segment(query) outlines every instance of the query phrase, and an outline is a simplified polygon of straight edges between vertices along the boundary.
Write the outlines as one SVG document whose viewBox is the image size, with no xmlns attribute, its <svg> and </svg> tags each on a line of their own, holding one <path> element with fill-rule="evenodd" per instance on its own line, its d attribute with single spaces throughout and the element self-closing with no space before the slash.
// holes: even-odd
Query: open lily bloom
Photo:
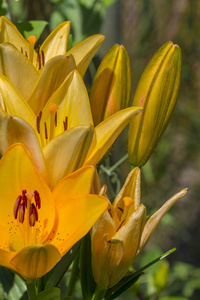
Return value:
<svg viewBox="0 0 200 300">
<path fill-rule="evenodd" d="M 168 200 L 157 212 L 153 214 L 145 224 L 146 218 L 146 209 L 144 205 L 140 203 L 140 169 L 135 167 L 129 174 L 123 187 L 115 199 L 112 206 L 111 203 L 105 212 L 95 224 L 91 230 L 92 252 L 92 265 L 94 278 L 99 287 L 103 290 L 114 285 L 125 275 L 129 268 L 146 244 L 157 227 L 162 218 L 175 202 L 186 194 L 187 189 L 184 189 Z M 104 187 L 101 192 L 101 194 L 105 194 Z"/>
<path fill-rule="evenodd" d="M 1 93 L 0 105 L 2 114 L 7 115 L 3 120 L 0 132 L 0 150 L 2 155 L 11 144 L 19 142 L 22 143 L 27 147 L 44 179 L 48 181 L 45 174 L 49 173 L 50 181 L 50 185 L 52 188 L 65 176 L 85 164 L 89 164 L 96 165 L 100 159 L 104 156 L 115 140 L 133 116 L 140 112 L 140 108 L 133 107 L 122 110 L 104 121 L 94 128 L 88 95 L 82 78 L 78 71 L 76 70 L 70 72 L 60 87 L 49 97 L 48 88 L 49 81 L 45 82 L 38 91 L 44 90 L 44 93 L 39 94 L 35 94 L 33 103 L 34 111 L 27 103 L 8 79 L 4 76 L 0 74 L 0 95 Z M 46 98 L 46 103 L 41 104 L 43 99 Z M 45 164 L 48 166 L 48 172 L 46 169 Z M 46 70 L 44 66 L 43 72 Z"/>
<path fill-rule="evenodd" d="M 39 278 L 49 271 L 74 244 L 86 234 L 94 223 L 105 210 L 108 204 L 107 199 L 101 196 L 90 194 L 94 171 L 91 166 L 84 167 L 72 174 L 62 180 L 52 192 L 46 184 L 38 171 L 25 148 L 21 145 L 17 144 L 8 149 L 0 162 L 0 187 L 1 191 L 0 200 L 1 235 L 0 256 L 0 265 L 8 268 L 18 273 L 27 279 Z"/>
</svg>

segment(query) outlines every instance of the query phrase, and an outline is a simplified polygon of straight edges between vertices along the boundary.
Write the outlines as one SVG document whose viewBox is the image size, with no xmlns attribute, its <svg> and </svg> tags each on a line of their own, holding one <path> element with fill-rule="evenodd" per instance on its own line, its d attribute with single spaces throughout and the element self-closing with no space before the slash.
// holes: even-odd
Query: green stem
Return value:
<svg viewBox="0 0 200 300">
<path fill-rule="evenodd" d="M 74 260 L 71 274 L 67 290 L 67 292 L 66 296 L 72 296 L 74 291 L 78 275 L 79 269 L 79 262 L 80 250 L 79 250 Z"/>
<path fill-rule="evenodd" d="M 101 300 L 106 299 L 104 297 L 106 293 L 107 290 L 102 290 L 97 286 L 95 293 L 92 299 L 93 300 Z"/>
<path fill-rule="evenodd" d="M 26 283 L 27 287 L 27 291 L 29 299 L 30 300 L 37 300 L 37 297 L 35 285 L 35 281 L 27 281 Z"/>
</svg>

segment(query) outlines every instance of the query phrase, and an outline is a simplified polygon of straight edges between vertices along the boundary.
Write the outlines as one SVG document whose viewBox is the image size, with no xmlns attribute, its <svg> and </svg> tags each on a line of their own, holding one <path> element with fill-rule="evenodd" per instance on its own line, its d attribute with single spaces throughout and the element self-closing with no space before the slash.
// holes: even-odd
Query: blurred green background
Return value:
<svg viewBox="0 0 200 300">
<path fill-rule="evenodd" d="M 166 215 L 141 257 L 135 264 L 136 269 L 175 246 L 178 250 L 168 257 L 168 261 L 156 265 L 147 271 L 133 289 L 118 299 L 152 299 L 171 300 L 200 299 L 200 203 L 199 198 L 200 186 L 199 182 L 200 176 L 200 145 L 199 140 L 200 116 L 200 0 L 120 0 L 24 0 L 0 0 L 0 14 L 5 15 L 14 22 L 33 20 L 46 20 L 48 24 L 41 39 L 60 23 L 65 20 L 71 20 L 72 45 L 76 43 L 90 35 L 97 33 L 104 33 L 106 40 L 85 77 L 88 88 L 90 88 L 91 80 L 101 59 L 114 43 L 124 44 L 130 56 L 132 72 L 132 93 L 134 94 L 139 79 L 145 67 L 152 56 L 165 42 L 170 40 L 179 45 L 182 50 L 183 59 L 182 80 L 178 102 L 172 120 L 151 159 L 142 170 L 142 201 L 148 209 L 148 214 L 152 213 L 174 194 L 183 188 L 188 187 L 189 191 L 187 195 L 177 203 L 173 209 Z M 113 197 L 131 169 L 127 158 L 121 165 L 116 168 L 111 177 L 102 173 L 102 178 L 108 182 L 110 197 Z M 104 165 L 107 169 L 115 164 L 122 157 L 127 154 L 127 148 L 128 128 L 123 133 L 115 144 L 110 156 Z"/>
</svg>

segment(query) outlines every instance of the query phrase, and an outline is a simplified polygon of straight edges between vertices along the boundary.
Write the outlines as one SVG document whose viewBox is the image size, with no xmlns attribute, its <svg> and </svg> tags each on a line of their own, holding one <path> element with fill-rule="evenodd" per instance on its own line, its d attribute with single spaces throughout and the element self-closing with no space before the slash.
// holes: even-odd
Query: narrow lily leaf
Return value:
<svg viewBox="0 0 200 300">
<path fill-rule="evenodd" d="M 53 58 L 44 66 L 33 91 L 29 99 L 28 98 L 28 103 L 35 113 L 37 116 L 39 113 L 43 108 L 48 100 L 54 92 L 58 89 L 65 79 L 70 72 L 74 69 L 75 69 L 75 62 L 72 56 L 70 55 L 68 56 L 57 56 Z"/>
<path fill-rule="evenodd" d="M 107 300 L 111 300 L 115 299 L 123 293 L 133 285 L 139 278 L 143 273 L 144 269 L 145 270 L 157 262 L 161 260 L 166 257 L 172 253 L 177 249 L 175 248 L 173 248 L 162 255 L 156 259 L 151 262 L 132 274 L 124 277 L 114 286 L 107 291 L 105 299 Z"/>
<path fill-rule="evenodd" d="M 79 126 L 68 130 L 62 134 L 53 139 L 43 150 L 47 168 L 50 175 L 51 180 L 51 184 L 50 184 L 52 188 L 63 178 L 70 173 L 74 171 L 80 167 L 83 163 L 85 158 L 92 139 L 92 135 L 93 135 L 91 127 L 83 126 Z"/>
<path fill-rule="evenodd" d="M 51 132 L 51 120 L 52 116 L 49 109 L 52 104 L 53 103 L 57 105 L 57 124 L 53 130 L 53 135 L 54 137 L 64 132 L 64 128 L 63 123 L 66 122 L 67 117 L 67 130 L 76 126 L 88 126 L 93 124 L 88 95 L 87 91 L 82 78 L 76 70 L 71 72 L 63 83 L 61 87 L 56 91 L 48 101 L 44 107 L 41 122 L 41 127 L 44 128 L 44 120 L 47 125 L 47 132 Z"/>
<path fill-rule="evenodd" d="M 96 288 L 96 284 L 92 273 L 91 258 L 92 257 L 91 250 L 91 242 L 90 233 L 89 233 L 82 239 L 81 244 L 81 255 L 80 260 L 81 280 L 81 284 L 83 299 L 92 299 L 92 295 L 94 294 Z"/>
<path fill-rule="evenodd" d="M 45 61 L 45 63 L 55 56 L 62 55 L 63 55 L 66 53 L 67 49 L 67 45 L 70 28 L 70 23 L 69 21 L 65 21 L 56 27 L 47 38 L 41 46 L 41 51 L 44 51 Z"/>
<path fill-rule="evenodd" d="M 120 111 L 108 118 L 98 125 L 95 129 L 95 134 L 90 148 L 84 164 L 87 164 L 96 165 L 106 153 L 111 146 L 122 131 L 130 121 L 133 117 L 141 111 L 141 107 L 131 107 L 133 108 L 128 108 Z"/>
<path fill-rule="evenodd" d="M 0 34 L 0 44 L 8 42 L 14 45 L 20 52 L 22 47 L 23 49 L 23 51 L 29 53 L 29 44 L 20 33 L 17 29 L 15 25 L 9 20 L 6 17 L 2 16 L 1 15 L 0 24 L 0 29 L 1 27 Z"/>
<path fill-rule="evenodd" d="M 186 194 L 188 189 L 183 189 L 178 193 L 176 194 L 167 201 L 166 201 L 162 207 L 158 210 L 150 217 L 145 225 L 142 235 L 141 240 L 140 246 L 138 251 L 137 255 L 142 251 L 145 246 L 156 229 L 160 222 L 163 217 L 174 204 L 175 203 Z"/>
<path fill-rule="evenodd" d="M 37 296 L 37 300 L 61 300 L 61 292 L 59 288 L 55 287 L 51 287 L 46 290 L 42 292 L 40 292 Z"/>
<path fill-rule="evenodd" d="M 24 54 L 20 52 L 11 44 L 5 43 L 7 44 L 4 44 L 0 45 L 0 58 L 1 62 L 0 67 L 0 73 L 1 73 L 10 80 L 15 87 L 20 93 L 25 100 L 27 100 L 31 93 L 35 85 L 39 75 L 33 65 L 30 61 Z"/>
<path fill-rule="evenodd" d="M 21 143 L 27 148 L 30 153 L 33 160 L 38 170 L 44 179 L 48 184 L 48 180 L 49 181 L 46 167 L 42 150 L 37 137 L 34 130 L 33 129 L 27 122 L 22 119 L 18 117 L 13 117 L 9 115 L 3 121 L 1 126 L 0 135 L 0 153 L 3 155 L 8 148 L 13 144 L 17 143 Z"/>
<path fill-rule="evenodd" d="M 5 268 L 1 267 L 0 268 L 0 282 L 3 288 L 7 295 L 7 298 L 4 298 L 5 295 L 0 298 L 0 299 L 13 300 L 20 300 L 26 292 L 26 285 L 24 281 L 16 274 L 15 274 L 11 271 Z"/>
<path fill-rule="evenodd" d="M 15 116 L 21 117 L 22 118 L 26 121 L 34 128 L 36 128 L 36 117 L 35 115 L 29 106 L 19 93 L 7 78 L 1 74 L 0 75 L 0 96 L 1 94 L 0 101 L 0 105 L 3 110 L 8 114 Z"/>
<path fill-rule="evenodd" d="M 80 246 L 80 242 L 79 242 L 75 244 L 70 251 L 66 253 L 53 269 L 48 273 L 44 276 L 46 283 L 46 288 L 57 286 L 64 275 L 66 271 L 67 271 L 75 257 L 78 251 Z"/>
<path fill-rule="evenodd" d="M 84 40 L 73 47 L 67 52 L 68 56 L 70 54 L 72 54 L 75 60 L 77 67 L 77 69 L 81 75 L 82 76 L 84 76 L 85 73 L 89 64 L 93 57 L 100 47 L 103 42 L 105 38 L 104 36 L 100 34 L 96 34 Z"/>
</svg>

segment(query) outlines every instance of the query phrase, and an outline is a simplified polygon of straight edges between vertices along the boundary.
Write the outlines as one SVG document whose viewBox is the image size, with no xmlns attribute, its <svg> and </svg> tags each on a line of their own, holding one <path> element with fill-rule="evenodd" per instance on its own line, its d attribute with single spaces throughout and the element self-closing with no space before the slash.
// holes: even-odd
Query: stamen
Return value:
<svg viewBox="0 0 200 300">
<path fill-rule="evenodd" d="M 34 195 L 36 206 L 39 210 L 41 207 L 41 201 L 39 193 L 36 189 L 34 192 Z"/>
<path fill-rule="evenodd" d="M 38 64 L 38 68 L 40 71 L 41 67 L 41 62 L 40 49 L 40 44 L 38 47 L 37 58 Z"/>
<path fill-rule="evenodd" d="M 42 64 L 44 67 L 45 63 L 45 59 L 44 52 L 42 49 L 41 53 L 42 57 Z"/>
<path fill-rule="evenodd" d="M 45 121 L 44 125 L 45 127 L 45 137 L 47 141 L 48 138 L 47 125 Z"/>
<path fill-rule="evenodd" d="M 23 54 L 23 48 L 21 46 L 21 51 Z"/>
<path fill-rule="evenodd" d="M 108 213 L 110 214 L 111 218 L 113 218 L 111 211 L 111 209 L 108 209 Z"/>
<path fill-rule="evenodd" d="M 19 211 L 19 207 L 21 202 L 22 197 L 20 194 L 17 198 L 17 199 L 14 206 L 14 212 L 13 210 L 15 219 L 17 219 L 18 211 Z"/>
<path fill-rule="evenodd" d="M 50 134 L 49 138 L 50 140 L 53 139 L 54 135 L 54 127 L 57 126 L 57 114 L 56 114 L 58 109 L 58 105 L 57 105 L 54 103 L 50 103 L 49 108 L 50 114 L 51 112 L 50 121 Z"/>
<path fill-rule="evenodd" d="M 31 227 L 34 226 L 36 221 L 38 221 L 38 213 L 36 208 L 34 204 L 32 203 L 31 202 L 29 213 L 29 224 Z"/>
<path fill-rule="evenodd" d="M 28 59 L 28 55 L 26 50 L 25 53 L 25 55 Z"/>
<path fill-rule="evenodd" d="M 66 131 L 68 127 L 68 117 L 66 115 L 65 120 L 64 122 L 63 120 L 64 130 L 65 131 Z"/>
<path fill-rule="evenodd" d="M 37 115 L 36 124 L 38 133 L 40 134 L 40 123 L 42 115 L 42 111 L 41 110 L 38 117 Z"/>
<path fill-rule="evenodd" d="M 25 214 L 25 204 L 23 201 L 19 206 L 19 222 L 22 223 L 24 222 Z"/>
<path fill-rule="evenodd" d="M 125 221 L 125 218 L 120 224 L 117 230 L 115 231 L 118 231 L 122 226 Z"/>
<path fill-rule="evenodd" d="M 123 213 L 124 210 L 120 207 L 117 208 Z"/>
</svg>

